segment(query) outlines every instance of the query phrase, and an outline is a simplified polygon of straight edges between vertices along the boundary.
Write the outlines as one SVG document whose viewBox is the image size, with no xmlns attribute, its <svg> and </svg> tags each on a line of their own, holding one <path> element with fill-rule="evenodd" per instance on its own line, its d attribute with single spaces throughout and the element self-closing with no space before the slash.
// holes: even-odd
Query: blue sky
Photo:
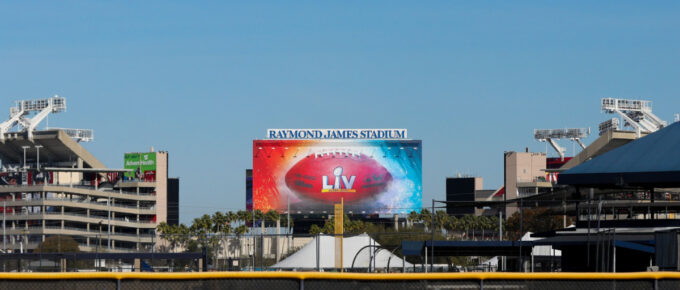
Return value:
<svg viewBox="0 0 680 290">
<path fill-rule="evenodd" d="M 67 98 L 68 112 L 49 118 L 52 126 L 95 129 L 96 142 L 84 145 L 109 167 L 122 167 L 123 152 L 146 151 L 150 146 L 170 152 L 170 174 L 181 178 L 181 220 L 185 223 L 202 214 L 222 210 L 236 210 L 244 207 L 244 169 L 252 166 L 251 140 L 265 137 L 266 128 L 408 128 L 410 138 L 423 139 L 424 203 L 444 198 L 444 178 L 459 173 L 483 176 L 488 189 L 502 185 L 502 152 L 508 150 L 545 151 L 545 144 L 532 140 L 533 128 L 592 127 L 595 136 L 598 123 L 610 117 L 598 110 L 601 97 L 646 98 L 653 101 L 655 114 L 671 122 L 680 109 L 680 3 L 668 1 L 554 1 L 532 2 L 510 1 L 420 1 L 263 2 L 240 4 L 223 1 L 45 2 L 20 1 L 0 3 L 0 109 L 8 110 L 13 100 L 50 97 L 56 93 Z"/>
</svg>

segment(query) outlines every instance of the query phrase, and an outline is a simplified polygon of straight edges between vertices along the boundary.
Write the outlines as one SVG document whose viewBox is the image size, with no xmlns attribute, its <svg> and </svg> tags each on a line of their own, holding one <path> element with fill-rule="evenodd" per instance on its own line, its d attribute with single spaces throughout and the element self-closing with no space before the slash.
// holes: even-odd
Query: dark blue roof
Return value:
<svg viewBox="0 0 680 290">
<path fill-rule="evenodd" d="M 580 185 L 653 186 L 669 186 L 680 185 L 680 122 L 676 122 L 656 132 L 631 142 L 583 163 L 560 174 L 558 179 L 560 184 Z"/>
</svg>

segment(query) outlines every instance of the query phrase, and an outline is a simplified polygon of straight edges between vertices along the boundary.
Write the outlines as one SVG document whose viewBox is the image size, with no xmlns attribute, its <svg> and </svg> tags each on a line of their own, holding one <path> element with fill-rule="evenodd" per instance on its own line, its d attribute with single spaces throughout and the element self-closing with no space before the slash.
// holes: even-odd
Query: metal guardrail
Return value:
<svg viewBox="0 0 680 290">
<path fill-rule="evenodd" d="M 577 288 L 590 289 L 676 289 L 680 280 L 680 273 L 674 272 L 599 273 L 464 273 L 388 274 L 338 273 L 304 272 L 210 272 L 188 273 L 114 273 L 95 272 L 91 273 L 0 273 L 0 285 L 11 287 L 30 287 L 34 289 L 51 289 L 56 285 L 74 288 L 85 287 L 103 289 L 160 289 L 164 288 L 183 289 L 265 288 L 288 289 L 334 289 L 359 288 L 382 289 L 441 288 L 462 287 L 468 289 L 496 289 L 505 288 L 532 289 L 573 289 Z M 55 283 L 44 283 L 48 281 Z"/>
</svg>

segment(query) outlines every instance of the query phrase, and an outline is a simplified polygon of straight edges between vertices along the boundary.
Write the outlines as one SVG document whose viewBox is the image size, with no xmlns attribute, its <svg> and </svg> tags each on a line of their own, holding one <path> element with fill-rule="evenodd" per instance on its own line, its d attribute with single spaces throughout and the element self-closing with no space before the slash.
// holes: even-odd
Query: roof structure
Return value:
<svg viewBox="0 0 680 290">
<path fill-rule="evenodd" d="M 44 146 L 39 150 L 40 160 L 52 162 L 75 162 L 79 157 L 83 162 L 83 167 L 90 168 L 106 168 L 106 166 L 102 163 L 77 142 L 62 130 L 56 128 L 55 130 L 35 131 L 33 134 L 33 140 L 29 140 L 24 132 L 13 132 L 5 133 L 4 141 L 0 143 L 0 159 L 4 164 L 11 163 L 23 163 L 24 151 L 22 147 L 27 146 L 30 148 L 25 152 L 27 160 L 36 160 L 38 150 L 33 148 L 37 145 Z"/>
<path fill-rule="evenodd" d="M 317 253 L 319 253 L 319 267 L 323 269 L 335 268 L 335 252 L 332 250 L 335 246 L 335 236 L 322 235 L 317 237 L 294 254 L 272 266 L 272 268 L 285 269 L 313 269 L 317 267 Z M 371 252 L 376 250 L 369 245 L 381 246 L 367 234 L 363 234 L 352 237 L 347 237 L 343 239 L 343 268 L 368 268 L 371 257 Z M 381 250 L 376 252 L 374 258 L 376 268 L 384 268 L 388 267 L 388 262 L 390 267 L 398 268 L 403 266 L 412 268 L 412 264 L 407 262 L 403 263 L 402 259 L 386 250 Z M 317 252 L 317 244 L 320 250 Z"/>
<path fill-rule="evenodd" d="M 564 172 L 559 175 L 559 184 L 596 187 L 644 187 L 648 188 L 661 187 L 680 187 L 680 122 L 677 122 L 658 131 L 619 147 L 592 159 Z"/>
<path fill-rule="evenodd" d="M 402 241 L 402 254 L 409 256 L 419 256 L 425 254 L 425 248 L 428 248 L 428 255 L 441 256 L 518 256 L 521 251 L 523 256 L 530 256 L 533 242 L 529 241 L 491 241 L 487 240 L 481 241 L 468 241 L 431 240 L 427 241 Z M 523 249 L 520 251 L 520 246 Z M 434 254 L 432 249 L 434 247 Z"/>
<path fill-rule="evenodd" d="M 617 131 L 611 130 L 604 133 L 598 138 L 559 168 L 557 171 L 563 171 L 575 167 L 584 162 L 617 148 L 637 139 L 637 136 L 635 132 L 625 131 Z M 643 137 L 647 133 L 641 133 Z"/>
</svg>

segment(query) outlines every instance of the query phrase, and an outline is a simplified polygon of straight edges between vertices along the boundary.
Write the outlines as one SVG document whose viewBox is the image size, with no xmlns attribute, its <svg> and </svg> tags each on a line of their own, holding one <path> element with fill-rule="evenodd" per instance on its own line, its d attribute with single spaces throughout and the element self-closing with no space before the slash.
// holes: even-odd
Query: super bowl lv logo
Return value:
<svg viewBox="0 0 680 290">
<path fill-rule="evenodd" d="M 353 187 L 356 177 L 357 176 L 352 176 L 348 177 L 341 174 L 343 173 L 343 169 L 340 165 L 333 170 L 334 178 L 334 183 L 332 184 L 329 183 L 329 176 L 322 176 L 322 192 L 357 192 Z"/>
</svg>

